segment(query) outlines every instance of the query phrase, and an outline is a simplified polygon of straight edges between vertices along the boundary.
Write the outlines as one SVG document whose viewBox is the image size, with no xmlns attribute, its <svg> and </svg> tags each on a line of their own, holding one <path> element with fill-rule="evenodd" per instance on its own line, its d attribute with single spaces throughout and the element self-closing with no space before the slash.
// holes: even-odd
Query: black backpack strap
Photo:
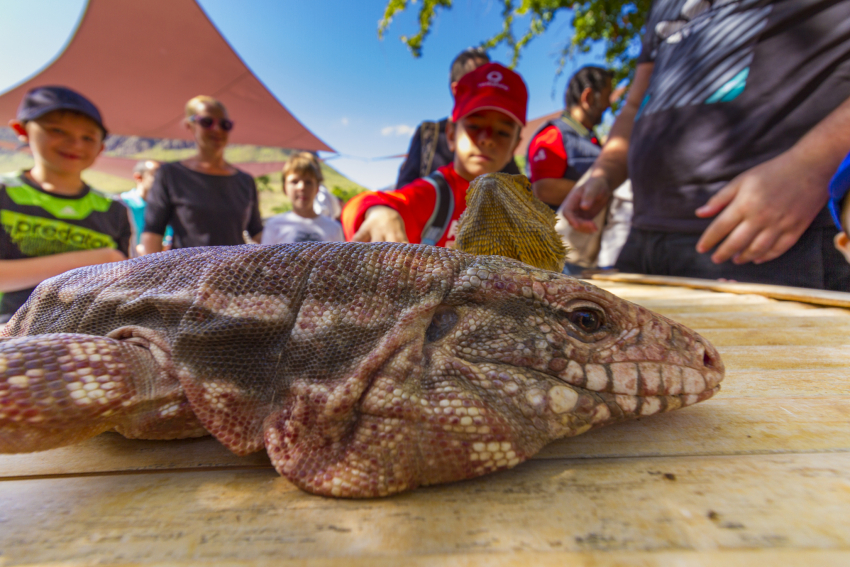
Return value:
<svg viewBox="0 0 850 567">
<path fill-rule="evenodd" d="M 424 121 L 420 127 L 421 154 L 420 165 L 420 176 L 425 177 L 431 173 L 434 159 L 438 143 L 440 127 L 439 123 L 430 121 Z"/>
<path fill-rule="evenodd" d="M 554 125 L 560 129 L 565 150 L 568 157 L 568 165 L 563 177 L 569 180 L 578 181 L 585 172 L 591 168 L 602 149 L 580 133 L 567 121 L 562 117 L 555 121 Z"/>
<path fill-rule="evenodd" d="M 440 240 L 447 229 L 455 207 L 454 196 L 452 191 L 443 175 L 438 171 L 434 171 L 431 175 L 422 178 L 434 187 L 436 195 L 436 199 L 433 213 L 423 229 L 421 240 L 422 244 L 435 245 Z"/>
</svg>

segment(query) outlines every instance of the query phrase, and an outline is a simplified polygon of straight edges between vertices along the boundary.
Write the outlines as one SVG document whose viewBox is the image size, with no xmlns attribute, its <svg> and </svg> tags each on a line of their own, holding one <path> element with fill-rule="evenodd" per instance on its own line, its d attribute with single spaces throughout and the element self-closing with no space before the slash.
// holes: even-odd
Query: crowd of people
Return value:
<svg viewBox="0 0 850 567">
<path fill-rule="evenodd" d="M 744 281 L 850 291 L 850 203 L 850 156 L 850 110 L 850 3 L 795 0 L 779 2 L 655 0 L 628 94 L 603 145 L 594 131 L 612 102 L 612 72 L 596 66 L 582 68 L 568 81 L 563 115 L 542 125 L 530 138 L 525 166 L 533 194 L 559 214 L 573 234 L 598 232 L 607 217 L 630 229 L 613 267 L 628 272 Z M 26 94 L 10 127 L 31 147 L 35 164 L 30 170 L 0 179 L 0 291 L 4 292 L 0 318 L 9 318 L 40 281 L 69 269 L 183 247 L 310 241 L 393 241 L 452 247 L 469 183 L 477 176 L 494 172 L 520 173 L 514 157 L 527 119 L 528 89 L 522 77 L 476 48 L 463 51 L 451 64 L 449 86 L 455 102 L 448 118 L 419 124 L 393 191 L 360 193 L 345 205 L 339 221 L 316 212 L 315 200 L 323 180 L 320 164 L 312 153 L 295 153 L 280 174 L 293 211 L 262 221 L 255 182 L 223 157 L 234 124 L 221 101 L 205 96 L 194 97 L 185 107 L 185 125 L 197 141 L 197 155 L 174 163 L 140 162 L 133 174 L 138 188 L 113 201 L 89 189 L 80 176 L 102 150 L 107 130 L 95 104 L 64 87 L 39 87 Z M 630 181 L 629 214 L 611 213 L 612 201 Z"/>
</svg>

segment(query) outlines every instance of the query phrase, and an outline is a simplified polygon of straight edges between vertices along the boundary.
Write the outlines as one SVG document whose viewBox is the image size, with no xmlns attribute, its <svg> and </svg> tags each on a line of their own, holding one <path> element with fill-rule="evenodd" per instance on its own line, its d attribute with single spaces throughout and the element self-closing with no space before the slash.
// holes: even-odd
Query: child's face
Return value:
<svg viewBox="0 0 850 567">
<path fill-rule="evenodd" d="M 464 117 L 456 124 L 448 121 L 447 130 L 448 147 L 455 152 L 454 166 L 457 172 L 464 178 L 470 181 L 480 175 L 500 171 L 510 160 L 519 142 L 520 126 L 507 115 L 496 110 L 491 109 L 474 112 Z"/>
<path fill-rule="evenodd" d="M 103 132 L 95 122 L 87 117 L 73 112 L 59 110 L 51 112 L 35 120 L 27 122 L 23 129 L 35 160 L 54 171 L 66 174 L 78 174 L 92 165 L 97 157 L 103 149 Z"/>
<path fill-rule="evenodd" d="M 284 181 L 284 192 L 292 203 L 294 210 L 312 210 L 314 200 L 318 191 L 318 184 L 317 180 L 312 174 L 293 172 L 287 175 Z"/>
</svg>

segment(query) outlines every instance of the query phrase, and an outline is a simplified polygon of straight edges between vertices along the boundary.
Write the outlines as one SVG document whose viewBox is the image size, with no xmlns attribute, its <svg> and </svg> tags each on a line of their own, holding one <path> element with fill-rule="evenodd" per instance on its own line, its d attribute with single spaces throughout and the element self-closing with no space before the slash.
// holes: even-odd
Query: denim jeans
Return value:
<svg viewBox="0 0 850 567">
<path fill-rule="evenodd" d="M 729 261 L 715 265 L 710 258 L 711 253 L 701 254 L 694 250 L 701 234 L 672 233 L 639 229 L 633 227 L 615 265 L 620 272 L 713 279 L 723 278 L 743 282 L 772 284 L 850 292 L 850 265 L 834 247 L 833 238 L 838 229 L 831 227 L 808 227 L 796 244 L 781 256 L 771 261 L 758 265 L 751 263 L 736 265 Z"/>
</svg>

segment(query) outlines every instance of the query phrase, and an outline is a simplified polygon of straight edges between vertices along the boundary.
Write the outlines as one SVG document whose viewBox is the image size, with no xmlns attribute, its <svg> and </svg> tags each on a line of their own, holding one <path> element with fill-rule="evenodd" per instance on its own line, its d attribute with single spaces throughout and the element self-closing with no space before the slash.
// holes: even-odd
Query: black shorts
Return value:
<svg viewBox="0 0 850 567">
<path fill-rule="evenodd" d="M 672 233 L 639 229 L 633 227 L 615 265 L 621 272 L 712 279 L 724 278 L 741 282 L 760 283 L 850 292 L 850 266 L 842 255 L 834 248 L 833 239 L 837 230 L 833 227 L 809 227 L 794 246 L 777 259 L 757 265 L 751 262 L 737 266 L 730 261 L 715 265 L 710 259 L 711 253 L 699 254 L 695 248 L 701 234 Z"/>
</svg>

